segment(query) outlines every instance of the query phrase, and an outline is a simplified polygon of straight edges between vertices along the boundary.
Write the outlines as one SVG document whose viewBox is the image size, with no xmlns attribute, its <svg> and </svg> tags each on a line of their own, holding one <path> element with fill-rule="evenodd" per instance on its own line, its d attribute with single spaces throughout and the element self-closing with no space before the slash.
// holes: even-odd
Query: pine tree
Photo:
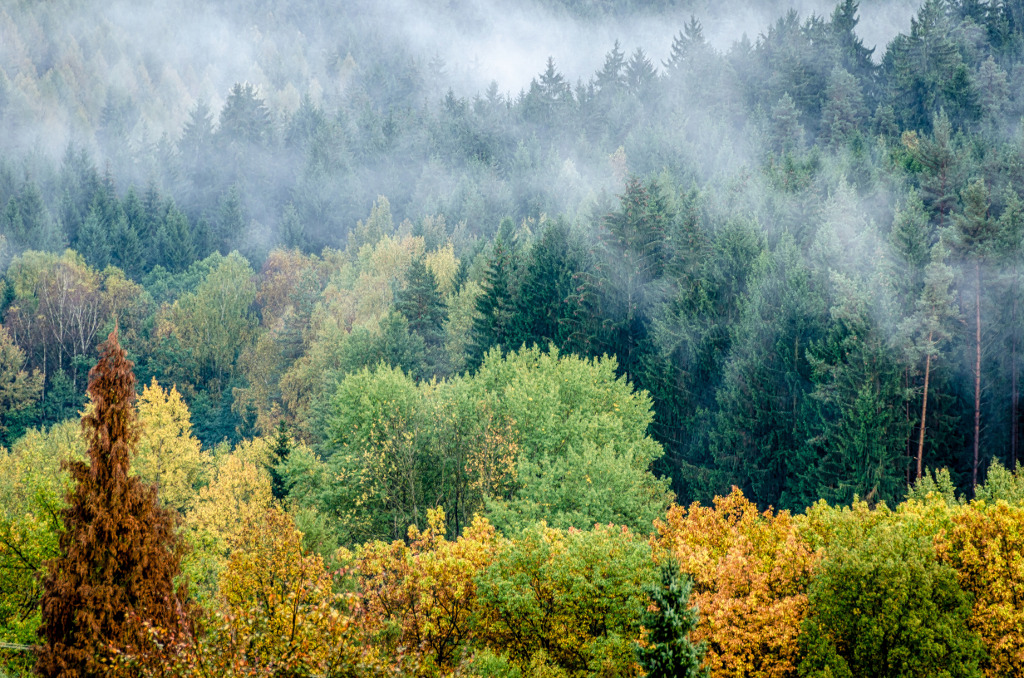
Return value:
<svg viewBox="0 0 1024 678">
<path fill-rule="evenodd" d="M 147 625 L 170 632 L 180 630 L 188 615 L 185 587 L 174 586 L 180 571 L 179 541 L 171 512 L 159 507 L 156 486 L 147 486 L 129 472 L 139 435 L 134 404 L 136 394 L 133 366 L 118 343 L 116 328 L 101 347 L 101 359 L 90 373 L 91 410 L 81 420 L 88 443 L 89 463 L 78 461 L 67 464 L 74 484 L 62 513 L 64 530 L 59 539 L 59 556 L 49 563 L 41 606 L 43 622 L 40 632 L 44 639 L 35 668 L 40 675 L 57 678 L 119 675 L 112 653 L 144 651 L 151 646 Z"/>
<path fill-rule="evenodd" d="M 938 345 L 948 337 L 948 323 L 956 312 L 956 305 L 954 297 L 950 290 L 953 278 L 953 270 L 946 264 L 947 250 L 941 239 L 932 249 L 931 262 L 925 269 L 924 284 L 917 306 L 917 312 L 908 321 L 914 325 L 918 334 L 915 349 L 925 356 L 925 365 L 919 433 L 916 462 L 916 478 L 919 482 L 923 475 L 923 455 L 927 423 L 927 408 L 929 387 L 933 360 L 939 356 Z"/>
<path fill-rule="evenodd" d="M 657 80 L 657 72 L 651 60 L 641 48 L 637 48 L 631 56 L 626 66 L 625 75 L 627 86 L 631 94 L 642 99 L 649 97 Z"/>
<path fill-rule="evenodd" d="M 277 433 L 271 453 L 272 464 L 269 468 L 272 482 L 272 493 L 275 499 L 284 500 L 287 496 L 288 491 L 285 482 L 285 478 L 282 470 L 294 448 L 287 421 L 281 419 L 277 427 Z"/>
<path fill-rule="evenodd" d="M 638 660 L 649 678 L 707 678 L 709 672 L 707 668 L 702 667 L 703 643 L 695 644 L 688 638 L 698 625 L 698 613 L 695 607 L 688 607 L 694 582 L 686 575 L 680 573 L 679 565 L 671 560 L 660 567 L 661 582 L 646 589 L 655 610 L 648 609 L 643 618 L 642 625 L 647 631 L 646 644 L 637 650 Z"/>
<path fill-rule="evenodd" d="M 111 241 L 111 263 L 123 270 L 128 278 L 139 280 L 145 269 L 146 254 L 138 235 L 126 216 L 122 215 L 113 226 Z"/>
<path fill-rule="evenodd" d="M 225 254 L 235 247 L 246 226 L 247 220 L 238 185 L 232 185 L 227 193 L 223 198 L 218 213 L 218 218 L 215 223 L 216 231 L 213 235 L 213 248 Z"/>
<path fill-rule="evenodd" d="M 802 149 L 805 134 L 803 126 L 799 120 L 799 113 L 792 98 L 788 93 L 784 93 L 782 97 L 772 109 L 770 128 L 770 134 L 771 144 L 775 151 L 782 154 L 788 154 Z"/>
<path fill-rule="evenodd" d="M 569 335 L 569 324 L 573 311 L 570 299 L 575 290 L 574 276 L 583 269 L 582 254 L 571 239 L 569 227 L 560 220 L 547 228 L 533 248 L 525 269 L 519 300 L 519 313 L 526 338 L 545 348 L 550 341 L 562 348 Z"/>
<path fill-rule="evenodd" d="M 960 185 L 960 165 L 957 149 L 954 144 L 952 133 L 952 126 L 945 112 L 941 111 L 933 118 L 933 131 L 930 137 L 921 138 L 913 149 L 915 159 L 925 168 L 920 180 L 922 197 L 926 206 L 933 212 L 937 227 L 942 229 L 946 224 L 946 219 L 956 205 L 956 198 Z"/>
<path fill-rule="evenodd" d="M 674 36 L 668 60 L 662 62 L 668 77 L 675 77 L 689 67 L 693 66 L 694 57 L 708 49 L 701 22 L 692 14 L 690 19 L 684 26 L 683 30 Z"/>
<path fill-rule="evenodd" d="M 625 66 L 625 59 L 618 40 L 616 40 L 612 50 L 606 55 L 603 67 L 595 76 L 595 84 L 599 92 L 603 94 L 616 94 L 622 91 L 625 87 L 626 82 L 623 73 Z"/>
</svg>

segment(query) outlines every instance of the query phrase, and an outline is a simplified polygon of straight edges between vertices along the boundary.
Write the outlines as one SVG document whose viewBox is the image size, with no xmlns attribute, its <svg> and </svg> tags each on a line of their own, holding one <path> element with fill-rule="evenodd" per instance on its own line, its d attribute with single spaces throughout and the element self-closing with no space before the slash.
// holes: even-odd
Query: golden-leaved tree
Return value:
<svg viewBox="0 0 1024 678">
<path fill-rule="evenodd" d="M 162 504 L 184 515 L 193 503 L 198 488 L 209 472 L 210 459 L 201 449 L 200 441 L 192 435 L 189 410 L 174 385 L 167 391 L 154 380 L 144 388 L 138 400 L 138 416 L 141 427 L 138 454 L 132 468 L 144 482 L 157 484 Z"/>
<path fill-rule="evenodd" d="M 455 668 L 460 652 L 473 637 L 472 619 L 475 612 L 477 587 L 475 577 L 493 558 L 499 540 L 495 530 L 485 519 L 476 518 L 458 539 L 450 541 L 445 537 L 445 514 L 440 508 L 428 511 L 428 527 L 422 531 L 413 526 L 409 528 L 408 541 L 372 542 L 357 550 L 353 559 L 354 568 L 360 579 L 361 598 L 368 632 L 373 642 L 388 650 L 393 660 L 401 664 L 414 675 L 447 675 Z"/>
<path fill-rule="evenodd" d="M 780 678 L 796 675 L 799 658 L 799 638 L 801 624 L 807 612 L 807 589 L 817 558 L 815 553 L 800 536 L 796 524 L 788 512 L 761 512 L 735 488 L 728 496 L 716 498 L 713 508 L 693 503 L 688 509 L 673 505 L 664 520 L 656 521 L 657 543 L 679 561 L 682 570 L 694 579 L 692 600 L 700 612 L 701 622 L 692 636 L 695 642 L 705 641 L 707 645 L 705 660 L 713 678 Z"/>
</svg>

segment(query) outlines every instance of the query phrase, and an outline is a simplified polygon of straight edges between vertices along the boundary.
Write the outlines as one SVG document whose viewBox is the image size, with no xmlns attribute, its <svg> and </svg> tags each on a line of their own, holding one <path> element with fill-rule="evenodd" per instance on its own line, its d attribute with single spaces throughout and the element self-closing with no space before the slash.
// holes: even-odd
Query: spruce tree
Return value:
<svg viewBox="0 0 1024 678">
<path fill-rule="evenodd" d="M 139 435 L 134 404 L 136 394 L 133 366 L 118 342 L 116 328 L 101 347 L 101 359 L 90 372 L 91 409 L 81 420 L 88 443 L 88 462 L 76 461 L 67 464 L 74 484 L 68 496 L 68 505 L 60 514 L 65 528 L 59 539 L 59 556 L 48 564 L 41 607 L 43 622 L 40 632 L 44 639 L 36 667 L 39 675 L 65 678 L 119 675 L 114 653 L 134 654 L 151 648 L 148 626 L 170 633 L 180 630 L 188 614 L 184 587 L 174 586 L 180 570 L 179 542 L 171 512 L 158 506 L 156 486 L 146 485 L 129 472 Z"/>
<path fill-rule="evenodd" d="M 641 623 L 648 632 L 646 646 L 637 649 L 638 660 L 649 678 L 707 678 L 709 669 L 701 667 L 704 644 L 694 644 L 688 637 L 698 624 L 698 610 L 688 606 L 693 583 L 689 577 L 681 574 L 677 563 L 670 561 L 661 566 L 661 583 L 648 588 L 647 592 L 655 609 L 648 609 Z"/>
<path fill-rule="evenodd" d="M 953 246 L 966 265 L 972 269 L 974 280 L 973 292 L 974 332 L 973 340 L 974 354 L 973 376 L 974 380 L 974 420 L 972 474 L 972 488 L 976 487 L 978 479 L 980 436 L 982 331 L 981 309 L 983 292 L 982 264 L 989 254 L 996 234 L 996 221 L 990 217 L 990 195 L 984 180 L 979 178 L 971 182 L 962 193 L 963 213 L 954 215 L 954 225 L 951 230 Z"/>
<path fill-rule="evenodd" d="M 440 294 L 434 274 L 426 266 L 421 257 L 413 260 L 407 272 L 405 288 L 396 294 L 395 309 L 404 315 L 408 321 L 409 329 L 420 334 L 428 346 L 437 346 L 444 342 L 444 324 L 446 313 L 446 306 Z"/>
<path fill-rule="evenodd" d="M 494 244 L 483 287 L 485 292 L 476 301 L 476 314 L 473 320 L 471 344 L 469 348 L 468 365 L 472 370 L 479 366 L 488 350 L 497 344 L 506 350 L 518 348 L 520 335 L 516 330 L 516 299 L 518 295 L 518 268 L 514 250 L 500 233 Z"/>
</svg>

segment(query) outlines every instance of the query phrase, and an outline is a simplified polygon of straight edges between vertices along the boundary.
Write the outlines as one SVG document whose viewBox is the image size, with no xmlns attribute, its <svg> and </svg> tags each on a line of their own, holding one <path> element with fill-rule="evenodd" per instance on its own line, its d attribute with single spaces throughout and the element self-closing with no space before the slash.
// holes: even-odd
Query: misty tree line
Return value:
<svg viewBox="0 0 1024 678">
<path fill-rule="evenodd" d="M 303 95 L 293 111 L 272 109 L 254 84 L 234 85 L 218 112 L 200 100 L 177 135 L 141 148 L 124 142 L 150 91 L 107 94 L 88 145 L 71 144 L 57 163 L 40 154 L 6 154 L 0 165 L 0 232 L 4 237 L 4 372 L 13 386 L 0 431 L 8 445 L 28 427 L 54 423 L 78 411 L 95 342 L 116 315 L 141 377 L 179 385 L 205 445 L 273 431 L 283 421 L 314 445 L 325 445 L 324 409 L 344 375 L 383 360 L 421 381 L 476 369 L 489 349 L 533 344 L 587 356 L 615 355 L 619 371 L 654 399 L 652 433 L 666 452 L 655 464 L 682 500 L 705 500 L 735 484 L 760 505 L 802 509 L 817 499 L 897 501 L 923 468 L 948 467 L 959 486 L 969 488 L 994 456 L 1012 466 L 1019 458 L 1020 294 L 1024 209 L 1021 204 L 1024 4 L 930 1 L 876 61 L 855 34 L 859 5 L 846 0 L 828 17 L 784 15 L 757 37 L 720 52 L 709 46 L 695 17 L 679 31 L 666 62 L 655 64 L 642 49 L 615 44 L 592 79 L 570 83 L 551 58 L 525 91 L 507 96 L 494 86 L 468 100 L 446 90 L 440 63 L 427 69 L 407 55 L 335 54 L 332 68 L 349 79 L 334 97 Z M 7 75 L 0 105 L 16 113 L 15 82 Z"/>
</svg>

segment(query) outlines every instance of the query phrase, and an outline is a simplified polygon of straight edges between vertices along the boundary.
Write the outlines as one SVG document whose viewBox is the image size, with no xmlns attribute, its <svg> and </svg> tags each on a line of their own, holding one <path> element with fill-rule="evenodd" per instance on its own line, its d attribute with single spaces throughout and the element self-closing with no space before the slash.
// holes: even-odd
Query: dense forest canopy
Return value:
<svg viewBox="0 0 1024 678">
<path fill-rule="evenodd" d="M 46 561 L 60 554 L 68 496 L 98 444 L 77 426 L 97 404 L 87 393 L 100 342 L 115 329 L 137 379 L 135 474 L 154 484 L 191 552 L 180 560 L 196 606 L 223 615 L 225 637 L 205 636 L 180 618 L 183 676 L 209 642 L 228 664 L 243 652 L 224 638 L 259 640 L 283 623 L 274 611 L 252 612 L 248 574 L 275 562 L 282 582 L 304 582 L 310 619 L 301 643 L 335 649 L 309 658 L 435 675 L 470 666 L 482 675 L 594 675 L 599 665 L 637 676 L 632 647 L 648 599 L 706 646 L 684 645 L 715 675 L 734 675 L 774 617 L 789 620 L 767 645 L 766 675 L 870 675 L 869 633 L 844 624 L 843 580 L 866 576 L 864 610 L 887 605 L 874 588 L 899 579 L 901 605 L 936 626 L 902 676 L 956 662 L 968 676 L 1022 666 L 1020 615 L 999 628 L 980 607 L 1014 596 L 979 574 L 961 549 L 1019 538 L 1024 263 L 1024 1 L 762 2 L 562 0 L 418 2 L 121 2 L 12 0 L 0 8 L 0 448 L 11 477 L 0 479 L 0 631 L 36 643 Z M 567 627 L 605 613 L 598 640 L 541 637 L 508 624 L 510 608 L 522 623 L 564 614 Z M 395 619 L 440 561 L 453 595 L 425 617 Z M 554 609 L 582 576 L 599 576 L 625 607 Z M 508 598 L 525 576 L 562 590 L 549 601 Z M 932 593 L 925 603 L 883 564 L 901 558 Z M 712 609 L 746 609 L 702 624 L 686 612 L 690 596 Z M 755 609 L 759 586 L 772 590 L 778 608 Z M 701 533 L 715 534 L 714 560 L 701 550 Z M 787 575 L 761 573 L 753 562 L 774 563 Z M 610 558 L 629 573 L 593 569 Z M 668 630 L 665 614 L 642 624 Z"/>
<path fill-rule="evenodd" d="M 2 219 L 5 246 L 4 329 L 44 380 L 37 403 L 18 411 L 13 431 L 54 422 L 77 405 L 95 338 L 116 313 L 144 377 L 177 386 L 195 411 L 204 445 L 289 425 L 318 447 L 327 434 L 311 417 L 335 388 L 317 378 L 385 361 L 420 379 L 474 369 L 488 348 L 554 344 L 566 354 L 617 357 L 619 373 L 654 399 L 652 434 L 666 451 L 657 468 L 681 498 L 706 500 L 735 482 L 762 504 L 800 509 L 819 497 L 897 499 L 922 467 L 948 467 L 964 488 L 993 456 L 1012 466 L 1018 456 L 1018 274 L 1022 24 L 1017 5 L 925 2 L 885 47 L 866 47 L 857 27 L 876 8 L 849 2 L 803 15 L 793 10 L 717 49 L 695 10 L 707 10 L 709 26 L 736 13 L 721 6 L 548 3 L 535 11 L 556 26 L 629 26 L 676 17 L 680 28 L 665 46 L 611 42 L 596 73 L 571 79 L 552 56 L 517 94 L 493 83 L 463 96 L 469 52 L 452 61 L 418 43 L 433 31 L 431 19 L 382 21 L 380 6 L 325 13 L 309 3 L 95 8 L 91 3 L 17 3 L 4 9 Z M 429 16 L 462 12 L 470 37 L 531 15 L 496 5 L 455 2 Z M 70 285 L 85 310 L 51 306 L 56 287 Z M 407 333 L 416 349 L 394 346 Z"/>
</svg>

